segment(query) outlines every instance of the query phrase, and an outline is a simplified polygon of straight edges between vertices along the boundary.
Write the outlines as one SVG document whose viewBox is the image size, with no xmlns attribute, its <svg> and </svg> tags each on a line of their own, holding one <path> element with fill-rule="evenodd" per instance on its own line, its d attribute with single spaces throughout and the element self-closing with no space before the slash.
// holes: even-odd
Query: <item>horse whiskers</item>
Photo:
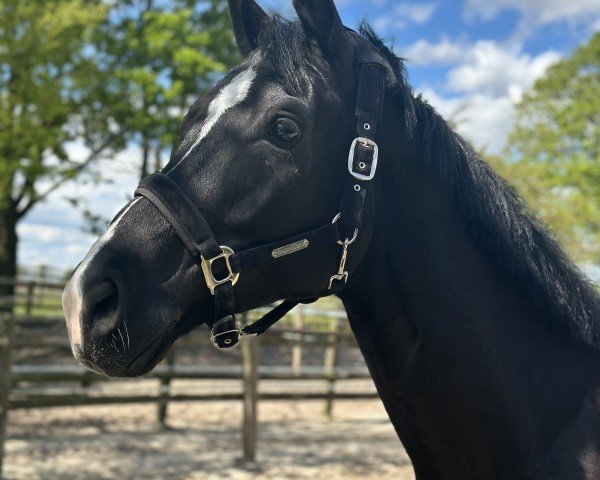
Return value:
<svg viewBox="0 0 600 480">
<path fill-rule="evenodd" d="M 127 362 L 125 361 L 121 362 L 116 359 L 113 359 L 113 363 L 118 367 L 123 369 L 126 368 L 127 368 Z"/>
<path fill-rule="evenodd" d="M 127 348 L 125 344 L 125 341 L 120 329 L 119 327 L 117 330 L 117 331 L 121 339 L 123 347 L 123 353 L 125 353 Z"/>
<path fill-rule="evenodd" d="M 130 345 L 130 338 L 128 330 L 127 323 L 126 319 L 124 319 L 123 323 L 127 338 L 127 346 L 129 349 Z"/>
<path fill-rule="evenodd" d="M 117 353 L 121 353 L 120 352 L 117 346 L 116 340 L 117 340 L 113 332 L 112 336 L 111 343 L 113 347 Z"/>
</svg>

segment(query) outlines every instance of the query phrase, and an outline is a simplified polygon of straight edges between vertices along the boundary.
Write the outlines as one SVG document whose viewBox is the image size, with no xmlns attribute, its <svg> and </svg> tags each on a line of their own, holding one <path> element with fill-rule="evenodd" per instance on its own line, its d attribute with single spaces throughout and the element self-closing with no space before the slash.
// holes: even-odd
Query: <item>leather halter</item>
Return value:
<svg viewBox="0 0 600 480">
<path fill-rule="evenodd" d="M 234 298 L 234 286 L 244 271 L 294 255 L 307 254 L 326 245 L 339 244 L 342 250 L 338 271 L 330 277 L 328 290 L 319 296 L 327 296 L 341 291 L 347 282 L 348 273 L 345 267 L 349 247 L 357 238 L 361 223 L 368 183 L 373 179 L 376 172 L 378 159 L 378 147 L 375 141 L 378 126 L 382 116 L 385 90 L 386 68 L 377 62 L 359 63 L 359 73 L 356 108 L 357 126 L 357 138 L 352 142 L 348 159 L 348 180 L 343 194 L 338 213 L 331 223 L 289 238 L 238 252 L 218 243 L 209 225 L 188 196 L 172 178 L 162 173 L 155 173 L 143 179 L 135 192 L 135 196 L 143 196 L 151 202 L 170 224 L 194 259 L 200 264 L 207 286 L 214 297 L 215 315 L 211 327 L 211 339 L 216 348 L 230 348 L 238 344 L 240 335 L 260 335 L 298 304 L 311 302 L 317 299 L 286 300 L 251 325 L 241 328 L 235 317 Z M 227 275 L 217 277 L 213 267 L 218 261 L 225 270 Z"/>
</svg>

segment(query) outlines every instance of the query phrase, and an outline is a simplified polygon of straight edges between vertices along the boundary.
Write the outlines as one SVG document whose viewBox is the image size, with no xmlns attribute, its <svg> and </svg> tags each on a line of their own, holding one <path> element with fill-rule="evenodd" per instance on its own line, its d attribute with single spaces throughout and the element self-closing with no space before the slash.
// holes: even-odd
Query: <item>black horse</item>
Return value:
<svg viewBox="0 0 600 480">
<path fill-rule="evenodd" d="M 233 345 L 239 333 L 232 314 L 283 299 L 304 300 L 336 292 L 344 303 L 349 319 L 386 409 L 413 462 L 418 479 L 490 480 L 495 479 L 600 479 L 600 298 L 542 225 L 532 218 L 515 194 L 438 115 L 408 87 L 402 62 L 365 26 L 359 34 L 343 26 L 332 0 L 294 0 L 299 23 L 268 17 L 253 0 L 230 0 L 233 27 L 244 61 L 192 107 L 181 126 L 181 142 L 162 175 L 142 185 L 137 197 L 119 214 L 76 271 L 64 294 L 64 307 L 75 357 L 92 369 L 113 376 L 138 376 L 153 368 L 177 338 L 203 322 L 220 329 L 220 340 Z M 365 159 L 347 162 L 348 150 L 362 127 L 365 138 L 351 148 Z M 334 218 L 359 232 L 341 233 L 327 227 Z M 205 262 L 210 249 L 218 259 L 214 267 Z M 227 248 L 214 253 L 214 238 Z M 207 240 L 200 245 L 194 238 L 196 234 Z M 206 283 L 215 288 L 216 303 Z M 272 257 L 262 254 L 272 245 Z M 231 252 L 246 252 L 238 260 Z"/>
</svg>

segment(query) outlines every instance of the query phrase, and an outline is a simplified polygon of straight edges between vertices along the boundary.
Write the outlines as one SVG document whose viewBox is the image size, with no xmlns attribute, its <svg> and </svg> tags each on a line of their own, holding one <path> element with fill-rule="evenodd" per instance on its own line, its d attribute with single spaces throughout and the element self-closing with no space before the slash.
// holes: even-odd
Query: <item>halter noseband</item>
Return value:
<svg viewBox="0 0 600 480">
<path fill-rule="evenodd" d="M 143 179 L 135 192 L 135 196 L 143 196 L 151 202 L 170 224 L 194 259 L 200 264 L 207 286 L 214 297 L 215 315 L 211 327 L 211 340 L 217 348 L 231 348 L 239 342 L 239 337 L 245 335 L 260 335 L 299 303 L 307 303 L 317 299 L 295 300 L 285 300 L 253 324 L 241 328 L 235 317 L 234 298 L 234 286 L 244 271 L 302 253 L 308 253 L 324 246 L 336 243 L 343 247 L 338 270 L 329 280 L 329 288 L 321 297 L 340 292 L 347 282 L 348 272 L 345 267 L 349 247 L 357 238 L 362 218 L 368 183 L 375 177 L 378 160 L 378 147 L 375 140 L 378 125 L 381 119 L 384 101 L 386 68 L 378 62 L 360 63 L 356 108 L 357 126 L 357 138 L 352 142 L 348 159 L 348 171 L 350 175 L 341 200 L 339 212 L 331 223 L 286 239 L 234 253 L 231 248 L 219 245 L 209 225 L 188 196 L 172 178 L 162 173 L 155 173 Z M 217 277 L 213 267 L 218 261 L 224 274 Z"/>
</svg>

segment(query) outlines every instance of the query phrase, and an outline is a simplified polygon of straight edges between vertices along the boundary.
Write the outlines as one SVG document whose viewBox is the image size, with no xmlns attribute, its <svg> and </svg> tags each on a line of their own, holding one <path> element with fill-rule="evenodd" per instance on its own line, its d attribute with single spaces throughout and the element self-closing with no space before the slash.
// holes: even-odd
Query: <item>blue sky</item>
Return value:
<svg viewBox="0 0 600 480">
<path fill-rule="evenodd" d="M 346 25 L 356 27 L 361 19 L 366 19 L 397 53 L 407 59 L 408 78 L 415 90 L 419 92 L 447 118 L 458 124 L 458 131 L 480 149 L 495 153 L 501 152 L 513 123 L 514 105 L 548 67 L 570 53 L 600 28 L 600 0 L 462 0 L 438 1 L 338 0 L 336 4 Z M 98 165 L 113 181 L 111 185 L 70 184 L 32 211 L 20 226 L 19 262 L 26 264 L 44 263 L 68 268 L 77 264 L 94 241 L 93 237 L 82 232 L 83 220 L 80 213 L 65 201 L 65 197 L 84 198 L 90 209 L 109 219 L 127 200 L 137 182 L 136 175 L 139 152 L 131 148 L 120 154 L 116 160 Z M 291 0 L 264 0 L 260 3 L 269 10 L 292 16 Z M 72 145 L 73 152 L 83 154 L 79 145 Z"/>
</svg>

